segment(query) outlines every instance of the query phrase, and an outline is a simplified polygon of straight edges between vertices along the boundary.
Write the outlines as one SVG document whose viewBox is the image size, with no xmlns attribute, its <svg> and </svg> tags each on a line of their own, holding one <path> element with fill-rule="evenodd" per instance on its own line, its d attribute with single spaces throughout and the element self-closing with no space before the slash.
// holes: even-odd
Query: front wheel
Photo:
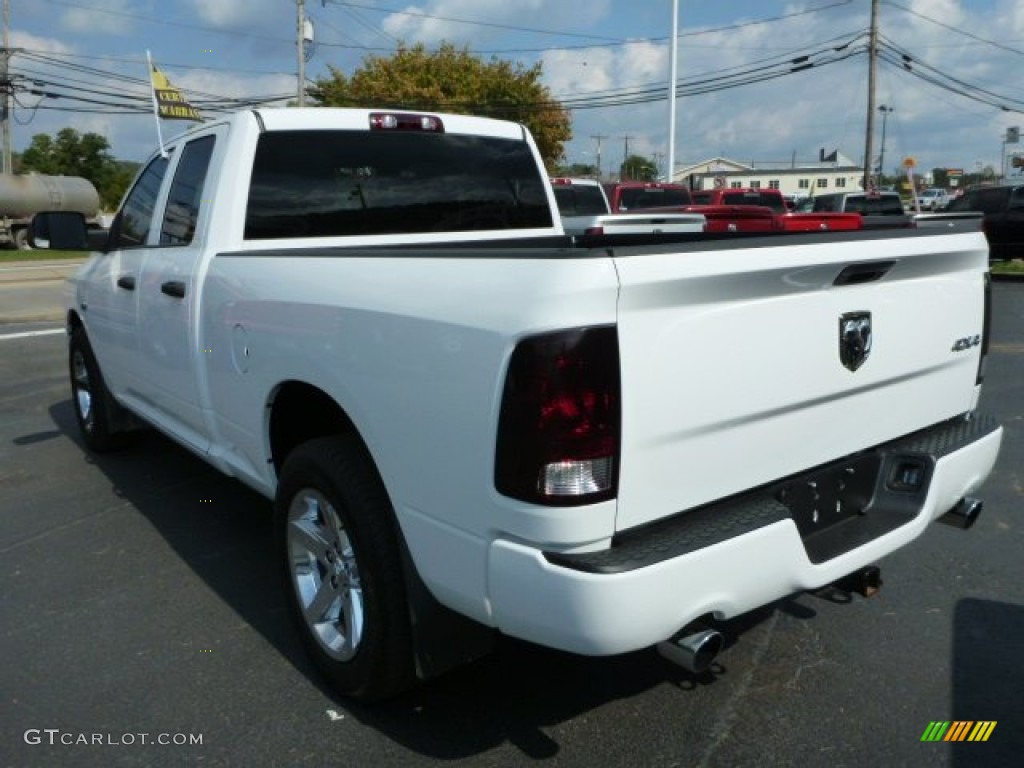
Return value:
<svg viewBox="0 0 1024 768">
<path fill-rule="evenodd" d="M 413 682 L 412 636 L 403 579 L 396 522 L 385 489 L 365 448 L 353 435 L 317 439 L 301 445 L 289 455 L 282 470 L 275 501 L 277 553 L 284 568 L 286 598 L 305 648 L 318 668 L 340 693 L 356 698 L 379 699 L 396 694 Z"/>
<path fill-rule="evenodd" d="M 105 384 L 98 364 L 84 329 L 78 326 L 71 334 L 69 348 L 69 372 L 73 406 L 82 437 L 87 447 L 96 452 L 104 452 L 118 448 L 124 443 L 124 434 L 114 427 L 111 416 L 120 408 L 113 399 Z"/>
</svg>

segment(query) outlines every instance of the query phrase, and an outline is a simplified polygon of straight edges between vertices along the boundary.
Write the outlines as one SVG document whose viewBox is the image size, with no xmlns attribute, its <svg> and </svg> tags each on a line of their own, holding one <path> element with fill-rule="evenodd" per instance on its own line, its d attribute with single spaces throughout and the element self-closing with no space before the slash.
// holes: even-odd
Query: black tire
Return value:
<svg viewBox="0 0 1024 768">
<path fill-rule="evenodd" d="M 121 448 L 125 442 L 125 434 L 114 427 L 112 417 L 120 412 L 120 408 L 109 393 L 85 331 L 81 326 L 72 331 L 69 347 L 69 373 L 73 407 L 83 441 L 90 450 L 101 453 Z"/>
<path fill-rule="evenodd" d="M 278 558 L 282 566 L 287 603 L 305 648 L 319 670 L 339 693 L 350 697 L 371 700 L 389 697 L 408 687 L 414 680 L 412 636 L 394 513 L 378 473 L 360 440 L 353 436 L 338 436 L 313 440 L 298 447 L 285 459 L 275 500 L 275 526 Z"/>
</svg>

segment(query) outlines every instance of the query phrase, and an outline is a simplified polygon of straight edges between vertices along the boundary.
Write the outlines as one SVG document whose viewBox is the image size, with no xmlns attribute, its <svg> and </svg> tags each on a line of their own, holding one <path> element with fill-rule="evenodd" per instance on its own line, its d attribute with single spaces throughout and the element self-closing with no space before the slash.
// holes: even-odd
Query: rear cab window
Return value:
<svg viewBox="0 0 1024 768">
<path fill-rule="evenodd" d="M 541 228 L 553 226 L 547 194 L 548 180 L 541 173 L 527 142 L 517 140 L 445 133 L 355 131 L 351 130 L 282 130 L 263 133 L 258 140 L 248 197 L 244 237 L 248 239 L 306 238 Z"/>
<path fill-rule="evenodd" d="M 868 197 L 861 193 L 844 195 L 831 194 L 822 196 L 816 199 L 813 208 L 814 212 L 834 212 L 857 213 L 864 215 L 901 216 L 905 214 L 901 200 L 898 194 L 882 194 L 876 197 Z"/>
<path fill-rule="evenodd" d="M 601 189 L 598 185 L 572 184 L 556 184 L 553 188 L 560 213 L 565 216 L 588 215 L 599 215 L 608 213 L 608 207 Z"/>
<path fill-rule="evenodd" d="M 620 190 L 618 210 L 626 210 L 643 209 L 661 207 L 687 205 L 691 204 L 692 198 L 688 191 L 684 189 L 662 188 L 652 187 L 650 188 L 624 188 Z"/>
<path fill-rule="evenodd" d="M 786 209 L 781 195 L 761 193 L 759 192 L 727 192 L 722 194 L 722 203 L 730 205 L 753 205 L 767 207 L 778 213 L 786 212 Z"/>
</svg>

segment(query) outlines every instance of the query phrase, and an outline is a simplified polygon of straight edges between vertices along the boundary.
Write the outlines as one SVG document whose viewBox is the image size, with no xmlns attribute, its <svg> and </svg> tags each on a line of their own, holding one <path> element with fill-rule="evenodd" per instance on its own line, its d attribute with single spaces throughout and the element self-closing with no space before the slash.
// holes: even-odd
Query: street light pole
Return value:
<svg viewBox="0 0 1024 768">
<path fill-rule="evenodd" d="M 881 137 L 880 156 L 878 170 L 878 176 L 880 180 L 884 172 L 884 161 L 885 143 L 887 116 L 895 109 L 883 104 L 878 107 L 878 109 L 883 115 L 883 119 Z"/>
<path fill-rule="evenodd" d="M 297 0 L 297 62 L 298 66 L 297 83 L 297 106 L 301 107 L 305 107 L 305 21 L 304 0 Z"/>
</svg>

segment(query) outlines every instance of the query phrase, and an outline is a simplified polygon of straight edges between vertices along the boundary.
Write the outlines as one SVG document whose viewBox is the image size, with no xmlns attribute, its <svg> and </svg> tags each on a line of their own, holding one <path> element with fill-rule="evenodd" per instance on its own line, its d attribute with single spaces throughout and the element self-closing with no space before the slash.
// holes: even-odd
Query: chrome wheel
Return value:
<svg viewBox="0 0 1024 768">
<path fill-rule="evenodd" d="M 88 368 L 81 349 L 74 349 L 72 355 L 72 379 L 75 402 L 83 429 L 88 432 L 92 432 L 94 428 L 94 414 L 92 404 L 92 391 Z"/>
<path fill-rule="evenodd" d="M 292 449 L 281 469 L 275 500 L 275 530 L 279 564 L 289 609 L 309 657 L 340 694 L 368 700 L 384 698 L 405 689 L 416 678 L 410 607 L 407 600 L 397 527 L 390 501 L 366 448 L 354 433 L 312 439 Z"/>
<path fill-rule="evenodd" d="M 357 561 L 351 540 L 336 510 L 323 494 L 313 488 L 303 488 L 293 496 L 288 512 L 286 536 L 291 580 L 302 616 L 309 630 L 330 657 L 339 661 L 350 661 L 359 649 L 363 636 L 365 619 L 364 598 Z"/>
<path fill-rule="evenodd" d="M 106 387 L 104 379 L 84 329 L 77 326 L 71 333 L 69 344 L 68 368 L 72 405 L 83 441 L 90 450 L 101 453 L 124 446 L 125 430 L 130 427 L 128 414 L 118 405 Z"/>
</svg>

